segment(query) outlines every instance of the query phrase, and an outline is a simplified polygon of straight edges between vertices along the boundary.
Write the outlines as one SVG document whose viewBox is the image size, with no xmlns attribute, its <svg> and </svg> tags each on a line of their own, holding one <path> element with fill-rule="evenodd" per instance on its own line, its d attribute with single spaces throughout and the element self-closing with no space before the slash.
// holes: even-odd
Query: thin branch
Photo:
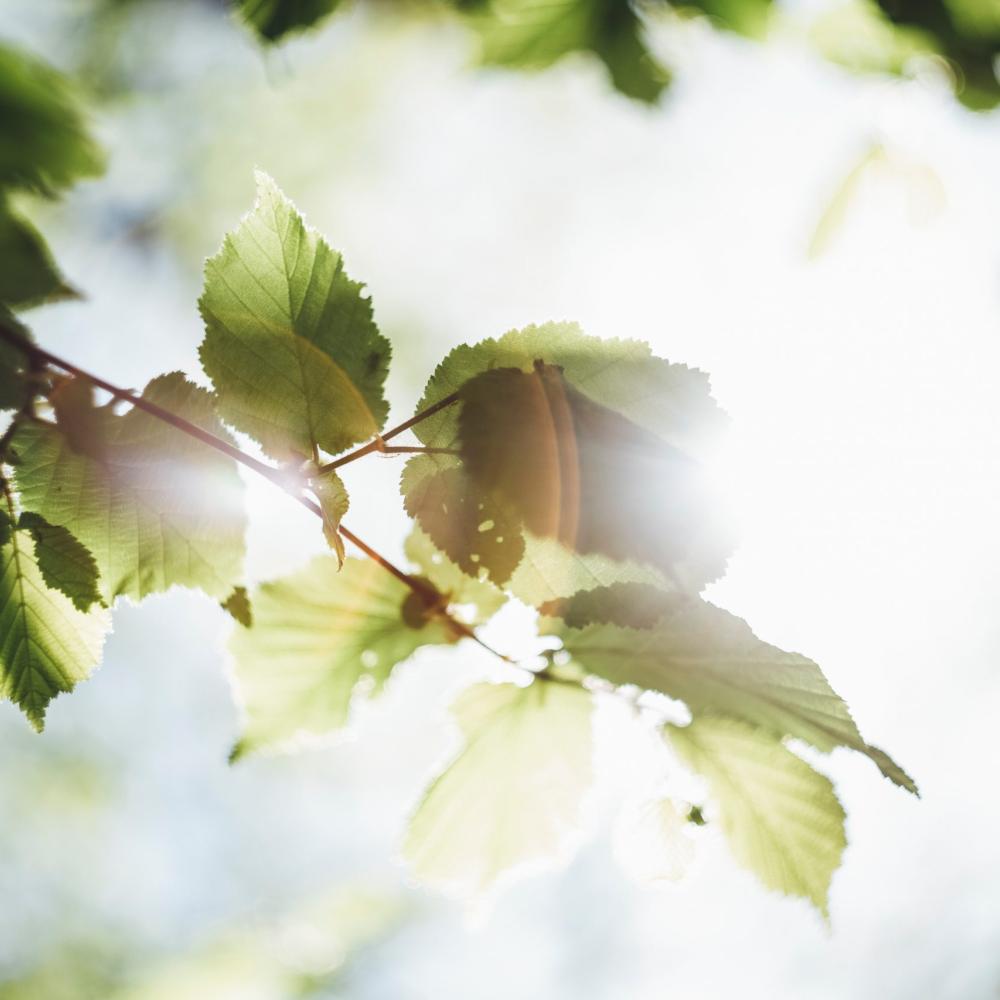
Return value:
<svg viewBox="0 0 1000 1000">
<path fill-rule="evenodd" d="M 0 322 L 0 338 L 13 345 L 28 357 L 32 365 L 43 362 L 83 379 L 184 433 L 217 450 L 269 480 L 321 519 L 325 517 L 320 505 L 295 488 L 283 472 L 257 459 L 217 436 L 129 390 L 123 389 L 74 365 L 34 344 Z M 441 595 L 431 584 L 404 572 L 341 524 L 338 532 L 380 566 L 421 597 L 430 609 L 441 604 Z M 506 663 L 512 663 L 509 657 L 491 648 L 476 635 L 473 629 L 439 609 L 438 612 L 459 635 L 471 639 Z M 400 433 L 416 422 L 454 401 L 450 399 L 441 402 L 382 438 Z M 14 433 L 10 427 L 0 442 L 0 446 Z M 30 411 L 27 403 L 18 416 Z"/>
<path fill-rule="evenodd" d="M 408 446 L 385 446 L 377 450 L 382 454 L 439 454 L 455 456 L 459 456 L 463 453 L 458 449 L 442 447 Z"/>
<path fill-rule="evenodd" d="M 385 442 L 394 438 L 419 423 L 458 401 L 460 395 L 456 392 L 445 397 L 429 407 L 388 431 L 378 436 L 371 442 L 320 467 L 318 473 L 324 473 L 341 467 L 374 452 L 384 452 L 392 450 L 386 448 Z"/>
</svg>

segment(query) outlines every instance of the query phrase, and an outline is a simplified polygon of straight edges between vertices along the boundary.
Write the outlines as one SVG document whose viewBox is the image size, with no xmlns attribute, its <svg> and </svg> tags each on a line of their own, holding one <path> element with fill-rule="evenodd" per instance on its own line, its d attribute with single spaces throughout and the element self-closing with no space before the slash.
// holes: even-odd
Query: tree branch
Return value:
<svg viewBox="0 0 1000 1000">
<path fill-rule="evenodd" d="M 385 442 L 394 438 L 419 423 L 458 401 L 460 395 L 456 392 L 445 397 L 441 400 L 376 438 L 367 444 L 320 467 L 317 472 L 322 473 L 334 470 L 374 452 L 384 452 L 399 451 L 399 449 L 389 449 L 385 448 Z M 418 449 L 425 452 L 430 449 Z"/>
<path fill-rule="evenodd" d="M 131 391 L 119 387 L 47 351 L 0 322 L 0 338 L 17 348 L 28 358 L 33 374 L 37 372 L 39 362 L 53 366 L 105 390 L 115 398 L 128 403 L 229 457 L 267 479 L 320 518 L 324 518 L 322 507 L 294 487 L 287 474 L 259 460 L 219 437 Z M 486 645 L 470 627 L 454 618 L 441 608 L 441 594 L 429 583 L 406 573 L 341 524 L 338 529 L 340 534 L 368 557 L 421 597 L 427 606 L 436 610 L 460 636 L 469 638 L 505 662 L 511 663 L 510 658 Z M 402 432 L 415 423 L 455 401 L 456 397 L 444 400 L 391 431 L 355 455 L 359 457 L 379 449 L 377 444 L 389 437 Z M 8 443 L 18 418 L 31 409 L 27 402 L 0 442 Z"/>
</svg>

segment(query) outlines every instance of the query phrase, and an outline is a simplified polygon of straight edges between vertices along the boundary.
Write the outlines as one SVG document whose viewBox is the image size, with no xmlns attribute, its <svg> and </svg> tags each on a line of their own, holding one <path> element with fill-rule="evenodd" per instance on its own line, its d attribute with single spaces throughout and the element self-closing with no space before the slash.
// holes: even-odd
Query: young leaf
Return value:
<svg viewBox="0 0 1000 1000">
<path fill-rule="evenodd" d="M 810 900 L 827 918 L 829 884 L 845 849 L 844 812 L 830 781 L 782 745 L 774 735 L 735 719 L 704 717 L 685 727 L 668 726 L 666 733 L 673 748 L 686 763 L 705 778 L 718 805 L 721 825 L 737 862 L 755 873 L 767 887 Z"/>
<path fill-rule="evenodd" d="M 316 448 L 335 454 L 374 435 L 383 425 L 388 408 L 382 393 L 391 349 L 374 324 L 370 301 L 362 295 L 362 286 L 345 276 L 342 259 L 310 228 L 270 178 L 258 172 L 256 205 L 234 232 L 227 236 L 219 253 L 206 263 L 204 291 L 199 303 L 207 332 L 200 348 L 201 363 L 216 388 L 220 415 L 231 425 L 255 438 L 270 455 L 283 460 L 312 456 Z"/>
<path fill-rule="evenodd" d="M 63 594 L 49 588 L 40 565 L 41 559 L 30 531 L 19 528 L 11 533 L 0 551 L 0 694 L 19 705 L 35 728 L 42 731 L 47 704 L 59 693 L 70 691 L 78 681 L 86 679 L 98 663 L 105 635 L 110 627 L 110 614 L 101 608 L 84 614 Z"/>
<path fill-rule="evenodd" d="M 883 752 L 865 743 L 844 701 L 833 691 L 818 665 L 800 654 L 783 651 L 758 639 L 744 621 L 698 598 L 680 599 L 654 629 L 638 630 L 608 624 L 592 625 L 578 631 L 552 624 L 549 629 L 561 635 L 567 652 L 587 671 L 619 685 L 634 685 L 684 701 L 696 717 L 706 714 L 726 716 L 750 723 L 780 739 L 786 736 L 800 738 L 825 753 L 842 746 L 867 755 L 895 783 L 916 794 L 916 784 Z"/>
<path fill-rule="evenodd" d="M 339 4 L 339 0 L 235 0 L 235 6 L 243 20 L 254 28 L 261 38 L 268 42 L 276 42 L 287 34 L 308 29 L 333 12 Z"/>
<path fill-rule="evenodd" d="M 4 121 L 0 135 L 0 187 L 26 189 L 49 195 L 69 186 L 79 178 L 94 176 L 103 171 L 104 156 L 89 135 L 69 81 L 49 66 L 9 45 L 0 44 L 0 120 Z"/>
<path fill-rule="evenodd" d="M 323 529 L 326 540 L 337 556 L 339 564 L 343 564 L 345 557 L 345 550 L 343 540 L 339 532 L 340 523 L 349 509 L 349 497 L 343 482 L 335 471 L 330 471 L 312 480 L 311 487 L 321 507 L 323 515 Z"/>
<path fill-rule="evenodd" d="M 410 822 L 402 852 L 416 878 L 443 890 L 466 896 L 480 894 L 513 867 L 556 855 L 579 826 L 582 800 L 591 780 L 591 695 L 580 687 L 537 679 L 528 686 L 477 684 L 464 692 L 453 709 L 466 743 L 460 754 L 427 789 Z"/>
<path fill-rule="evenodd" d="M 532 534 L 556 538 L 582 554 L 600 552 L 615 559 L 649 562 L 682 585 L 697 589 L 723 572 L 730 545 L 713 507 L 712 495 L 700 466 L 679 449 L 612 410 L 594 402 L 570 384 L 559 367 L 536 361 L 531 373 L 515 368 L 495 368 L 470 379 L 460 391 L 459 431 L 464 469 L 477 490 L 517 513 Z"/>
<path fill-rule="evenodd" d="M 10 307 L 20 309 L 48 302 L 77 297 L 77 293 L 68 286 L 59 272 L 42 237 L 32 225 L 11 211 L 0 194 L 0 260 L 4 261 L 0 273 L 0 301 Z"/>
<path fill-rule="evenodd" d="M 506 583 L 523 555 L 524 547 L 520 522 L 508 503 L 479 491 L 465 471 L 451 458 L 432 455 L 419 455 L 410 461 L 404 469 L 401 485 L 406 509 L 437 546 L 466 573 L 475 578 L 483 571 L 498 585 Z"/>
<path fill-rule="evenodd" d="M 107 415 L 95 406 L 93 386 L 87 379 L 73 376 L 57 376 L 48 395 L 48 400 L 54 411 L 59 428 L 69 444 L 75 451 L 102 459 L 106 454 L 105 428 Z"/>
<path fill-rule="evenodd" d="M 99 588 L 99 573 L 93 555 L 65 527 L 52 525 L 38 514 L 26 511 L 19 516 L 18 528 L 29 532 L 35 543 L 35 557 L 38 568 L 47 586 L 66 595 L 78 610 L 86 612 L 95 604 L 101 604 Z"/>
<path fill-rule="evenodd" d="M 245 521 L 243 489 L 233 461 L 136 407 L 121 417 L 104 407 L 94 413 L 100 415 L 104 455 L 78 453 L 58 427 L 26 422 L 18 430 L 12 446 L 17 458 L 15 474 L 24 508 L 68 529 L 93 554 L 101 575 L 101 596 L 109 604 L 120 594 L 137 600 L 175 585 L 198 588 L 221 600 L 242 577 Z M 210 394 L 186 380 L 180 372 L 154 378 L 143 392 L 145 398 L 222 438 L 227 436 L 216 418 Z"/>
<path fill-rule="evenodd" d="M 380 690 L 394 667 L 421 646 L 454 642 L 456 636 L 443 621 L 423 621 L 421 629 L 411 627 L 402 619 L 402 607 L 411 590 L 374 562 L 348 558 L 341 569 L 334 557 L 320 555 L 299 573 L 259 587 L 253 594 L 254 626 L 235 630 L 231 643 L 236 691 L 245 711 L 244 731 L 234 757 L 265 747 L 286 744 L 299 734 L 323 734 L 346 725 L 355 692 L 373 694 Z"/>
<path fill-rule="evenodd" d="M 477 625 L 487 621 L 506 601 L 506 595 L 486 579 L 472 578 L 462 570 L 434 545 L 429 536 L 416 525 L 405 543 L 404 551 L 409 561 L 417 567 L 417 571 L 453 606 L 471 606 L 473 613 L 470 624 Z"/>
</svg>

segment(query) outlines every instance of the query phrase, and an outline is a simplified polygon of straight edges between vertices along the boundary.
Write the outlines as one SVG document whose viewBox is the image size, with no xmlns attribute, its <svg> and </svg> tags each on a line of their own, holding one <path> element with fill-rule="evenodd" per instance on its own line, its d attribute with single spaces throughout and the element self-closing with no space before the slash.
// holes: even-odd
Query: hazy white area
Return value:
<svg viewBox="0 0 1000 1000">
<path fill-rule="evenodd" d="M 849 847 L 833 885 L 829 929 L 806 904 L 770 894 L 734 865 L 710 827 L 698 839 L 696 864 L 677 885 L 635 886 L 613 862 L 608 807 L 635 777 L 644 747 L 612 709 L 602 721 L 602 783 L 585 845 L 568 866 L 513 885 L 473 924 L 457 905 L 409 888 L 394 859 L 401 823 L 427 773 L 453 745 L 445 710 L 453 691 L 491 668 L 473 647 L 426 654 L 404 668 L 337 747 L 226 766 L 238 722 L 226 681 L 224 613 L 182 592 L 118 610 L 105 662 L 93 679 L 51 706 L 46 736 L 35 737 L 10 705 L 0 711 L 0 899 L 0 961 L 6 968 L 37 960 L 55 940 L 116 928 L 161 949 L 185 948 L 219 928 L 276 910 L 317 887 L 359 877 L 405 891 L 415 915 L 350 984 L 357 1000 L 652 1000 L 663 997 L 771 1000 L 983 1000 L 1000 995 L 1000 804 L 997 738 L 1000 687 L 1000 120 L 968 113 L 930 86 L 848 77 L 790 42 L 762 48 L 694 30 L 685 38 L 675 86 L 653 111 L 611 94 L 599 66 L 581 58 L 537 78 L 467 71 L 468 40 L 440 26 L 402 31 L 353 12 L 268 59 L 212 8 L 164 3 L 125 40 L 136 66 L 134 94 L 106 108 L 98 126 L 112 154 L 110 174 L 47 213 L 45 225 L 68 274 L 91 298 L 36 314 L 42 343 L 131 386 L 167 368 L 197 369 L 199 264 L 253 200 L 253 167 L 268 170 L 371 289 L 377 318 L 394 343 L 393 418 L 406 417 L 429 371 L 451 346 L 547 319 L 577 319 L 590 334 L 644 338 L 664 357 L 705 368 L 733 429 L 719 476 L 742 520 L 742 545 L 709 598 L 747 619 L 762 638 L 815 658 L 850 704 L 867 738 L 886 747 L 919 779 L 924 799 L 914 801 L 846 751 L 821 759 L 849 811 Z M 251 573 L 261 580 L 298 566 L 323 543 L 309 517 L 265 484 L 251 483 Z M 350 469 L 353 530 L 393 554 L 404 534 L 393 460 Z M 11 1 L 3 28 L 58 62 L 73 50 L 72 3 Z M 888 154 L 866 177 L 823 254 L 811 260 L 806 251 L 829 198 L 874 141 Z M 519 618 L 494 625 L 495 643 L 516 648 Z"/>
</svg>

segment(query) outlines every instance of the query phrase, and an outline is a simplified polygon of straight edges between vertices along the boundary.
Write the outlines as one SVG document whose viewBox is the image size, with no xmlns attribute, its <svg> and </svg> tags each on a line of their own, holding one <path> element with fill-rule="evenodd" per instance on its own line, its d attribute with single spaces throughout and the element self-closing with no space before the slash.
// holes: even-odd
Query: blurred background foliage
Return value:
<svg viewBox="0 0 1000 1000">
<path fill-rule="evenodd" d="M 730 485 L 746 516 L 745 546 L 712 598 L 759 623 L 767 639 L 815 653 L 865 721 L 921 775 L 924 803 L 890 799 L 863 767 L 836 757 L 826 764 L 850 803 L 852 845 L 834 887 L 832 938 L 800 908 L 744 882 L 705 830 L 695 871 L 663 893 L 621 886 L 602 833 L 566 871 L 552 872 L 505 895 L 482 929 L 470 929 L 454 906 L 414 892 L 391 863 L 397 831 L 424 777 L 454 743 L 441 718 L 453 691 L 490 670 L 473 652 L 417 661 L 358 722 L 351 742 L 296 757 L 224 763 L 238 725 L 223 670 L 224 613 L 179 592 L 119 610 L 105 666 L 70 699 L 59 699 L 41 740 L 11 710 L 0 716 L 0 973 L 2 997 L 580 997 L 717 996 L 966 1000 L 993 997 L 999 980 L 993 708 L 997 697 L 996 392 L 998 138 L 993 117 L 962 112 L 996 103 L 993 24 L 987 4 L 723 3 L 676 8 L 577 1 L 555 6 L 568 16 L 512 37 L 501 2 L 304 4 L 331 17 L 279 47 L 261 47 L 225 3 L 205 0 L 12 0 L 6 34 L 75 79 L 109 163 L 105 179 L 80 185 L 62 202 L 11 185 L 7 214 L 45 234 L 70 286 L 89 299 L 30 314 L 44 343 L 129 385 L 170 367 L 195 371 L 201 263 L 250 203 L 254 165 L 270 170 L 370 285 L 382 327 L 397 345 L 389 394 L 404 417 L 427 372 L 452 345 L 546 318 L 580 318 L 590 333 L 648 338 L 660 354 L 705 367 L 734 421 L 742 478 Z M 312 526 L 252 484 L 251 572 L 260 579 L 292 570 L 314 550 Z M 371 499 L 357 529 L 392 546 L 402 535 L 394 466 L 376 463 L 356 484 Z M 625 741 L 601 795 L 634 793 L 645 748 Z M 483 62 L 547 71 L 515 74 Z"/>
</svg>

